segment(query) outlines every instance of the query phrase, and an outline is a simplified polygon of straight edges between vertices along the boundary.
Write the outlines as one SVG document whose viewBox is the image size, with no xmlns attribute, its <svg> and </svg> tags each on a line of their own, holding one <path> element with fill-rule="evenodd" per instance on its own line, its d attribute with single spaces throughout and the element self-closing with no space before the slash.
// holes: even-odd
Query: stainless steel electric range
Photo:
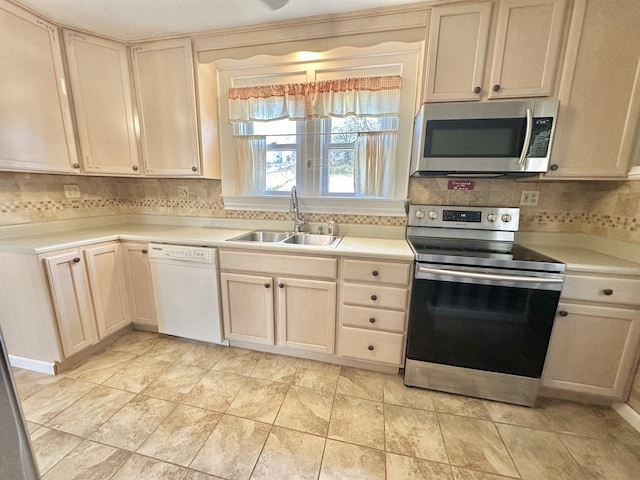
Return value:
<svg viewBox="0 0 640 480">
<path fill-rule="evenodd" d="M 409 322 L 404 384 L 530 406 L 535 403 L 557 306 L 564 279 L 565 264 L 514 243 L 514 237 L 519 225 L 519 208 L 466 207 L 427 205 L 410 205 L 406 235 L 416 258 Z"/>
</svg>

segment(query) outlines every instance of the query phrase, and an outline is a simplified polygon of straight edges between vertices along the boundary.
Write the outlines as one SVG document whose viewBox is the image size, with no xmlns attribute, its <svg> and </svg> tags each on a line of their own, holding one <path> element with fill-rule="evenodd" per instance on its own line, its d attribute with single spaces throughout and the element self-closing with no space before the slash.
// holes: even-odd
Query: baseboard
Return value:
<svg viewBox="0 0 640 480">
<path fill-rule="evenodd" d="M 627 404 L 621 402 L 617 402 L 612 404 L 612 408 L 621 416 L 633 427 L 640 432 L 640 413 L 637 412 Z"/>
<path fill-rule="evenodd" d="M 9 354 L 9 358 L 11 366 L 16 367 L 47 374 L 56 375 L 56 364 L 51 362 L 47 362 L 38 360 L 21 357 Z"/>
</svg>

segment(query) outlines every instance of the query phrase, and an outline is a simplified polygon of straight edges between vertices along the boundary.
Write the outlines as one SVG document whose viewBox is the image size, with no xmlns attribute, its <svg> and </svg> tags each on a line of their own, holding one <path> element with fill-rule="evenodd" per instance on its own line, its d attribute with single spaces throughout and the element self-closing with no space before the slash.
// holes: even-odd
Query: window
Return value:
<svg viewBox="0 0 640 480">
<path fill-rule="evenodd" d="M 220 60 L 216 62 L 218 93 L 222 193 L 226 209 L 288 211 L 291 186 L 296 185 L 302 208 L 307 212 L 386 215 L 403 215 L 407 192 L 412 128 L 420 52 L 420 43 L 390 42 L 370 47 L 340 47 L 329 52 L 306 55 L 299 53 L 275 57 L 262 56 L 235 60 Z M 321 111 L 304 115 L 305 103 L 292 100 L 289 92 L 278 101 L 261 107 L 244 97 L 235 95 L 236 90 L 264 89 L 268 95 L 278 91 L 280 85 L 292 85 L 295 93 L 311 84 L 369 79 L 378 77 L 400 77 L 399 98 L 393 112 L 360 112 L 356 115 L 326 110 L 334 107 L 331 102 L 320 102 Z M 381 168 L 376 161 L 385 151 L 387 155 Z"/>
</svg>

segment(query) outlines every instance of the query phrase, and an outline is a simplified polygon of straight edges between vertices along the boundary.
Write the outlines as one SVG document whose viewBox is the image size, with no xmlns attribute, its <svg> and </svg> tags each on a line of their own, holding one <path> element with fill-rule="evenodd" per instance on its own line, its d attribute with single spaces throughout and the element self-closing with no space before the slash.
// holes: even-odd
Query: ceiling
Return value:
<svg viewBox="0 0 640 480">
<path fill-rule="evenodd" d="M 287 0 L 203 0 L 15 0 L 19 3 L 63 26 L 73 28 L 124 41 L 130 41 L 170 36 L 291 19 L 324 14 L 341 13 L 378 7 L 414 3 L 418 0 Z"/>
</svg>

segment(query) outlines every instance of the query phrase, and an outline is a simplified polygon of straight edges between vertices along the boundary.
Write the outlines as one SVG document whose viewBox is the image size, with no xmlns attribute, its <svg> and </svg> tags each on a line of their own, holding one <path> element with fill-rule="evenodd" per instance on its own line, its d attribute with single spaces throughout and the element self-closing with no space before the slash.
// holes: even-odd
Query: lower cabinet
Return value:
<svg viewBox="0 0 640 480">
<path fill-rule="evenodd" d="M 627 400 L 640 354 L 640 298 L 637 294 L 640 290 L 640 278 L 568 271 L 557 311 L 542 378 L 542 385 L 544 394 L 556 391 L 613 400 Z"/>
<path fill-rule="evenodd" d="M 65 358 L 71 356 L 130 323 L 123 263 L 119 249 L 119 241 L 111 243 L 63 250 L 42 255 L 46 268 L 55 311 L 61 344 Z"/>
<path fill-rule="evenodd" d="M 222 305 L 225 333 L 225 338 L 265 345 L 276 345 L 281 347 L 330 354 L 334 353 L 336 312 L 336 284 L 337 262 L 336 258 L 254 253 L 220 249 Z"/>
<path fill-rule="evenodd" d="M 122 242 L 121 244 L 124 262 L 126 282 L 129 304 L 130 316 L 134 324 L 144 327 L 157 328 L 157 321 L 153 288 L 148 253 L 148 244 L 144 243 L 128 242 Z"/>
</svg>

